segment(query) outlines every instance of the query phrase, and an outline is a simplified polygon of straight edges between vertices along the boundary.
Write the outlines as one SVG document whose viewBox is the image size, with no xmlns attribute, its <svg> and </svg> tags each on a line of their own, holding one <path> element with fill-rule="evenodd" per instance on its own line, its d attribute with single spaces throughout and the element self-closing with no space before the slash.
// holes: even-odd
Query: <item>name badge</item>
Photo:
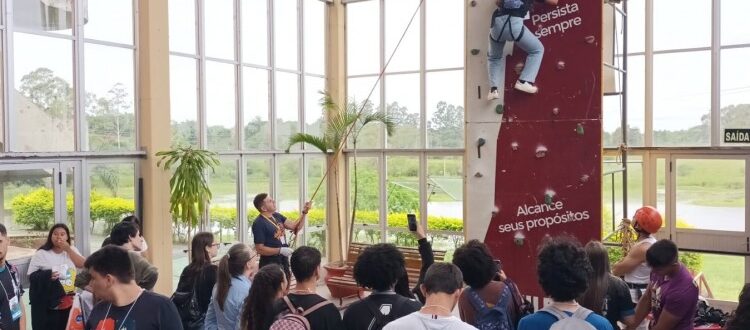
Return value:
<svg viewBox="0 0 750 330">
<path fill-rule="evenodd" d="M 15 321 L 19 320 L 22 314 L 21 308 L 19 302 L 18 296 L 15 296 L 9 300 L 9 305 L 13 321 L 15 322 Z"/>
</svg>

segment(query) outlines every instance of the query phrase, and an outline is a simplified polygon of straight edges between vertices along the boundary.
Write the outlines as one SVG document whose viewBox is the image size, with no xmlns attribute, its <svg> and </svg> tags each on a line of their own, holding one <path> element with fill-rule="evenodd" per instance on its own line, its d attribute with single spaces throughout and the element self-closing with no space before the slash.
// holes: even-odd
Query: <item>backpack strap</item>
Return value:
<svg viewBox="0 0 750 330">
<path fill-rule="evenodd" d="M 305 310 L 304 311 L 301 315 L 302 316 L 306 316 L 327 305 L 332 304 L 332 302 L 327 300 L 324 300 L 312 306 Z"/>
<path fill-rule="evenodd" d="M 385 320 L 385 315 L 383 315 L 380 311 L 380 310 L 378 305 L 377 307 L 373 305 L 374 303 L 366 299 L 362 300 L 367 308 L 373 315 L 373 316 L 376 320 L 377 323 L 383 323 Z"/>
<path fill-rule="evenodd" d="M 485 302 L 484 301 L 475 290 L 470 287 L 466 290 L 468 297 L 469 301 L 472 306 L 478 313 L 480 315 L 484 314 L 488 309 Z"/>
<path fill-rule="evenodd" d="M 539 311 L 545 312 L 555 317 L 559 320 L 564 320 L 562 319 L 568 318 L 568 315 L 563 311 L 551 305 L 547 305 L 549 306 L 546 306 L 542 309 Z"/>
<path fill-rule="evenodd" d="M 579 307 L 579 309 L 574 312 L 572 316 L 572 317 L 580 319 L 585 321 L 588 316 L 592 313 L 592 311 L 588 309 L 583 307 Z"/>
<path fill-rule="evenodd" d="M 284 296 L 282 299 L 291 313 L 300 315 L 300 313 L 288 297 L 289 296 Z"/>
</svg>

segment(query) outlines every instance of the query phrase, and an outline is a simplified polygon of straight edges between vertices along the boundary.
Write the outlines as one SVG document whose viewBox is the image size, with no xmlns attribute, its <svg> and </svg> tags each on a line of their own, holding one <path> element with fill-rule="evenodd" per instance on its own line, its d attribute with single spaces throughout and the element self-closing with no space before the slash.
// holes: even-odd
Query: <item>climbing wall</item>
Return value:
<svg viewBox="0 0 750 330">
<path fill-rule="evenodd" d="M 538 95 L 530 95 L 513 89 L 527 54 L 519 48 L 505 47 L 508 52 L 503 103 L 504 107 L 495 109 L 497 103 L 483 100 L 486 94 L 486 39 L 494 1 L 469 1 L 467 8 L 467 107 L 482 114 L 467 115 L 469 131 L 474 126 L 477 132 L 467 132 L 467 155 L 479 163 L 467 170 L 467 189 L 472 190 L 474 181 L 478 191 L 485 191 L 490 184 L 493 188 L 491 197 L 474 195 L 485 202 L 492 197 L 490 214 L 481 214 L 472 210 L 467 211 L 467 220 L 485 228 L 483 235 L 477 235 L 477 229 L 469 230 L 469 237 L 483 239 L 498 258 L 502 260 L 506 274 L 515 280 L 525 294 L 543 298 L 543 293 L 537 283 L 535 255 L 539 244 L 546 235 L 569 233 L 584 243 L 592 239 L 599 239 L 601 230 L 601 151 L 602 1 L 560 0 L 556 7 L 537 3 L 525 25 L 539 36 L 545 47 L 544 59 L 537 81 Z M 494 149 L 492 154 L 476 144 L 479 138 L 494 139 L 496 143 L 484 143 Z M 468 71 L 473 62 L 478 63 L 485 72 Z M 475 218 L 489 218 L 487 226 Z M 472 22 L 472 15 L 483 24 Z M 493 122 L 497 131 L 488 128 Z"/>
</svg>

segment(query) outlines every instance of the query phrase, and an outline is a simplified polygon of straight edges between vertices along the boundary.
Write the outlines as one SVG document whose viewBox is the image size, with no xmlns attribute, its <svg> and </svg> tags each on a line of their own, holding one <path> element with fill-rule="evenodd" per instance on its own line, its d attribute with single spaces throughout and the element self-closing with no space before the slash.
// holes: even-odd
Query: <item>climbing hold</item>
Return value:
<svg viewBox="0 0 750 330">
<path fill-rule="evenodd" d="M 484 177 L 482 176 L 484 175 L 479 172 L 476 172 L 474 176 L 478 178 Z"/>
<path fill-rule="evenodd" d="M 477 5 L 477 1 L 476 0 L 472 0 L 470 3 L 472 7 L 475 7 Z"/>
<path fill-rule="evenodd" d="M 514 242 L 517 246 L 521 246 L 523 245 L 525 240 L 525 236 L 520 232 L 517 232 L 514 236 Z"/>
<path fill-rule="evenodd" d="M 524 67 L 524 62 L 518 62 L 515 66 L 515 70 L 516 74 L 520 74 Z"/>
<path fill-rule="evenodd" d="M 552 110 L 553 115 L 558 115 L 560 111 L 561 110 L 557 107 L 554 107 Z"/>
<path fill-rule="evenodd" d="M 590 35 L 585 37 L 585 41 L 589 44 L 593 44 L 596 40 L 596 38 L 595 37 Z"/>
<path fill-rule="evenodd" d="M 541 158 L 545 157 L 548 150 L 545 146 L 539 145 L 541 146 L 538 146 L 535 153 L 537 158 Z"/>
<path fill-rule="evenodd" d="M 583 183 L 587 182 L 589 179 L 590 178 L 589 175 L 585 175 L 585 174 L 581 176 L 580 181 Z"/>
<path fill-rule="evenodd" d="M 471 49 L 470 53 L 473 55 L 475 55 L 479 54 L 480 50 L 478 49 Z"/>
<path fill-rule="evenodd" d="M 498 214 L 499 212 L 499 208 L 498 206 L 494 206 L 492 213 L 493 216 Z"/>
<path fill-rule="evenodd" d="M 514 151 L 518 150 L 519 146 L 518 142 L 515 142 L 515 141 L 511 143 L 511 147 Z"/>
<path fill-rule="evenodd" d="M 579 135 L 584 135 L 584 128 L 582 124 L 580 123 L 578 123 L 576 127 L 576 133 Z"/>
<path fill-rule="evenodd" d="M 504 112 L 504 105 L 502 104 L 497 104 L 495 108 L 495 112 L 498 114 L 503 114 Z"/>
<path fill-rule="evenodd" d="M 565 69 L 565 62 L 563 61 L 558 61 L 557 64 L 557 68 L 558 70 L 562 70 Z"/>
<path fill-rule="evenodd" d="M 550 205 L 551 205 L 553 201 L 553 197 L 555 196 L 555 192 L 551 190 L 547 190 L 545 193 L 545 204 Z"/>
</svg>

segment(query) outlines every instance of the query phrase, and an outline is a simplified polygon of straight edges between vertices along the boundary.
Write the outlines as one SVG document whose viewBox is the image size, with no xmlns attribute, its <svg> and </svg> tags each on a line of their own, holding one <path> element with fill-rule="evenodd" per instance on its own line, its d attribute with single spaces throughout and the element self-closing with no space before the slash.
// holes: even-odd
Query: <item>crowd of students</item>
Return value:
<svg viewBox="0 0 750 330">
<path fill-rule="evenodd" d="M 260 214 L 253 225 L 255 247 L 235 243 L 215 265 L 219 245 L 211 233 L 201 232 L 192 238 L 190 261 L 181 274 L 175 293 L 169 298 L 152 292 L 159 273 L 141 254 L 147 247 L 137 219 L 130 217 L 115 225 L 103 247 L 86 258 L 71 244 L 69 228 L 63 224 L 55 224 L 50 230 L 46 241 L 33 256 L 28 269 L 30 281 L 28 298 L 31 305 L 31 324 L 33 329 L 69 329 L 75 302 L 87 293 L 94 304 L 84 312 L 85 322 L 80 328 L 103 330 L 140 329 L 208 329 L 255 330 L 278 329 L 352 330 L 405 329 L 514 329 L 525 330 L 548 329 L 692 329 L 699 297 L 698 289 L 686 267 L 679 262 L 677 245 L 668 240 L 658 240 L 652 235 L 663 225 L 656 209 L 645 207 L 636 212 L 632 223 L 639 237 L 626 257 L 610 269 L 608 251 L 601 242 L 591 241 L 584 246 L 572 236 L 547 237 L 538 249 L 537 274 L 539 283 L 550 302 L 536 312 L 484 243 L 473 239 L 456 249 L 451 263 L 435 262 L 431 245 L 419 224 L 413 234 L 417 237 L 422 264 L 415 286 L 410 287 L 404 255 L 393 244 L 375 244 L 364 249 L 353 265 L 352 274 L 357 283 L 372 293 L 351 304 L 341 313 L 335 305 L 316 293 L 322 274 L 320 250 L 305 246 L 292 250 L 286 240 L 286 231 L 299 229 L 310 206 L 306 204 L 300 221 L 288 220 L 276 211 L 274 200 L 262 193 L 253 201 Z M 21 284 L 18 269 L 5 261 L 9 243 L 6 228 L 0 224 L 0 285 L 4 296 L 0 298 L 0 328 L 13 330 L 26 328 L 23 296 L 26 292 Z M 738 309 L 724 329 L 750 329 L 750 287 L 749 283 L 741 292 Z"/>
</svg>

